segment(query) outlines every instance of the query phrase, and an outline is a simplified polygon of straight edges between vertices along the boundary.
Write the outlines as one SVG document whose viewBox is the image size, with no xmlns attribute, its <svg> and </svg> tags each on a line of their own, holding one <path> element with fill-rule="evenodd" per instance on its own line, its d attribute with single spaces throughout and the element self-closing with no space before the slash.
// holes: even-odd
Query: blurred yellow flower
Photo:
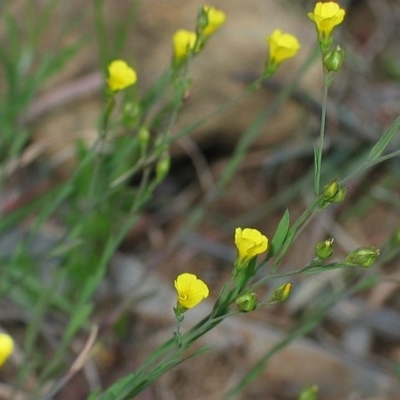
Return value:
<svg viewBox="0 0 400 400">
<path fill-rule="evenodd" d="M 174 55 L 176 60 L 181 60 L 188 56 L 189 54 L 194 48 L 196 41 L 196 34 L 193 32 L 181 29 L 177 31 L 173 34 L 173 39 Z"/>
<path fill-rule="evenodd" d="M 313 13 L 308 13 L 308 17 L 315 23 L 318 34 L 323 38 L 330 37 L 335 26 L 339 25 L 343 21 L 345 14 L 345 10 L 340 8 L 340 6 L 335 2 L 318 2 L 315 6 Z"/>
<path fill-rule="evenodd" d="M 177 307 L 180 311 L 184 311 L 187 309 L 193 308 L 203 300 L 208 297 L 209 293 L 208 287 L 202 280 L 198 279 L 196 275 L 189 273 L 183 273 L 178 276 L 174 282 L 174 285 L 177 292 Z"/>
<path fill-rule="evenodd" d="M 271 35 L 265 39 L 267 44 L 269 45 L 269 59 L 268 63 L 278 66 L 281 62 L 296 55 L 296 54 L 300 48 L 300 44 L 298 40 L 295 36 L 288 33 L 285 33 L 278 29 L 275 29 Z"/>
<path fill-rule="evenodd" d="M 203 30 L 202 32 L 205 36 L 209 36 L 212 34 L 224 24 L 226 20 L 226 14 L 222 11 L 217 9 L 210 6 L 203 6 L 203 11 L 206 13 L 207 17 L 207 24 Z"/>
<path fill-rule="evenodd" d="M 125 61 L 121 60 L 113 60 L 108 66 L 109 78 L 107 82 L 109 87 L 112 91 L 117 91 L 122 90 L 136 83 L 137 79 L 137 75 L 134 69 L 131 68 Z"/>
<path fill-rule="evenodd" d="M 14 343 L 12 338 L 8 335 L 4 333 L 0 333 L 0 365 L 1 367 L 4 363 L 9 357 L 13 352 L 14 348 Z"/>
<path fill-rule="evenodd" d="M 258 230 L 249 228 L 242 229 L 240 228 L 236 228 L 235 235 L 235 244 L 237 248 L 238 252 L 238 259 L 241 261 L 247 261 L 260 254 L 266 251 L 268 247 L 268 238 L 260 233 Z"/>
</svg>

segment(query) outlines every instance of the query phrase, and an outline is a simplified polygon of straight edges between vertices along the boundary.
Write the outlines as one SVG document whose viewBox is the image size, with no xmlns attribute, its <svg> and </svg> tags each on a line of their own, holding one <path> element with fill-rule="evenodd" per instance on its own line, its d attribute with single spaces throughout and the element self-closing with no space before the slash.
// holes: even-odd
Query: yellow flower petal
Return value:
<svg viewBox="0 0 400 400">
<path fill-rule="evenodd" d="M 121 60 L 114 60 L 109 64 L 108 69 L 109 76 L 108 83 L 109 88 L 113 91 L 117 91 L 122 90 L 136 83 L 137 79 L 137 75 L 134 69 L 131 68 L 125 61 Z"/>
<path fill-rule="evenodd" d="M 0 365 L 1 367 L 4 363 L 9 357 L 13 352 L 14 348 L 14 343 L 12 338 L 8 335 L 4 333 L 0 333 Z"/>
<path fill-rule="evenodd" d="M 202 280 L 198 279 L 196 275 L 189 273 L 183 273 L 178 276 L 174 282 L 174 285 L 177 292 L 177 301 L 178 307 L 185 309 L 189 309 L 194 307 L 200 303 L 203 300 L 208 297 L 209 293 L 208 287 Z"/>
<path fill-rule="evenodd" d="M 335 26 L 339 25 L 343 21 L 345 14 L 345 10 L 340 8 L 340 6 L 335 2 L 318 2 L 315 6 L 313 13 L 308 13 L 308 17 L 315 23 L 317 31 L 320 36 L 324 38 L 330 37 Z"/>
<path fill-rule="evenodd" d="M 204 28 L 203 33 L 205 36 L 209 36 L 212 34 L 224 24 L 226 20 L 226 14 L 222 11 L 217 9 L 210 6 L 204 6 L 203 9 L 207 15 L 207 26 Z"/>
<path fill-rule="evenodd" d="M 275 65 L 279 65 L 283 61 L 296 55 L 296 54 L 300 48 L 300 44 L 298 40 L 295 36 L 288 33 L 285 33 L 278 29 L 276 29 L 270 36 L 266 38 L 266 41 L 269 46 L 269 61 Z"/>
<path fill-rule="evenodd" d="M 194 48 L 196 41 L 196 34 L 193 32 L 181 29 L 177 31 L 173 36 L 173 40 L 174 54 L 175 58 L 179 60 L 184 58 L 188 56 L 189 54 Z"/>
<path fill-rule="evenodd" d="M 247 261 L 260 254 L 266 251 L 268 247 L 268 238 L 260 233 L 258 230 L 249 228 L 242 229 L 240 228 L 236 228 L 235 235 L 235 244 L 237 248 L 238 252 L 238 256 L 239 260 L 243 261 Z"/>
</svg>

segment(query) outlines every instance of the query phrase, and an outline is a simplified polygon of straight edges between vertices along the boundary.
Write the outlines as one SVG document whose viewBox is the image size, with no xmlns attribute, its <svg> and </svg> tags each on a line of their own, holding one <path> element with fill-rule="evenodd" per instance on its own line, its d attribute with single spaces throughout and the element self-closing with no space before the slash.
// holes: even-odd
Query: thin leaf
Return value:
<svg viewBox="0 0 400 400">
<path fill-rule="evenodd" d="M 399 129 L 400 125 L 400 117 L 399 115 L 388 129 L 381 137 L 371 150 L 368 157 L 368 161 L 376 160 L 384 152 L 386 148 L 393 138 Z"/>
<path fill-rule="evenodd" d="M 289 212 L 287 208 L 281 219 L 279 223 L 276 231 L 271 242 L 269 254 L 270 257 L 273 257 L 280 249 L 284 242 L 287 235 L 289 229 L 290 219 Z"/>
</svg>

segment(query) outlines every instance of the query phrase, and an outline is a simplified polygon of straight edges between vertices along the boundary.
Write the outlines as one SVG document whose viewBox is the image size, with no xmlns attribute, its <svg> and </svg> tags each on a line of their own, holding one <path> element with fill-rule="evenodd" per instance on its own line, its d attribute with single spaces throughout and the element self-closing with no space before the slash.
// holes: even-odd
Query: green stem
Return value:
<svg viewBox="0 0 400 400">
<path fill-rule="evenodd" d="M 325 74 L 324 85 L 323 89 L 322 106 L 321 117 L 320 130 L 319 143 L 314 152 L 315 175 L 314 184 L 314 192 L 316 199 L 320 193 L 320 184 L 321 172 L 322 156 L 324 141 L 325 127 L 326 123 L 327 103 L 328 88 L 330 87 L 331 80 L 328 74 Z"/>
</svg>

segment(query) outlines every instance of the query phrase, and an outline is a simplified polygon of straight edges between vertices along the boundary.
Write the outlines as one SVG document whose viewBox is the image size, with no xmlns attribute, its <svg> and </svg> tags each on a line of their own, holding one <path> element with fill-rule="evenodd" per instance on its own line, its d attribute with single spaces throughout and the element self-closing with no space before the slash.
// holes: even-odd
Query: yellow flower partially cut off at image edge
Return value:
<svg viewBox="0 0 400 400">
<path fill-rule="evenodd" d="M 207 15 L 208 22 L 206 27 L 204 28 L 203 33 L 205 36 L 209 36 L 212 34 L 224 24 L 226 20 L 226 14 L 222 11 L 214 8 L 210 6 L 204 6 L 203 9 Z"/>
<path fill-rule="evenodd" d="M 114 60 L 109 64 L 108 68 L 109 78 L 107 82 L 110 89 L 115 92 L 116 91 L 122 90 L 136 83 L 137 79 L 137 75 L 134 69 L 129 66 L 125 61 L 121 60 Z"/>
<path fill-rule="evenodd" d="M 179 30 L 173 35 L 173 41 L 174 53 L 175 59 L 179 60 L 183 59 L 188 56 L 191 50 L 193 50 L 196 42 L 196 33 L 182 29 Z"/>
<path fill-rule="evenodd" d="M 340 6 L 335 2 L 318 2 L 315 6 L 313 13 L 308 13 L 308 17 L 315 23 L 318 34 L 323 38 L 327 38 L 330 37 L 335 26 L 339 25 L 343 21 L 345 14 L 345 10 L 340 8 Z"/>
<path fill-rule="evenodd" d="M 178 276 L 174 282 L 174 285 L 177 292 L 177 303 L 178 309 L 183 310 L 192 308 L 199 304 L 203 300 L 208 297 L 209 293 L 208 287 L 202 280 L 198 279 L 196 275 L 189 273 L 183 273 Z"/>
<path fill-rule="evenodd" d="M 293 34 L 285 33 L 278 29 L 275 29 L 270 37 L 266 37 L 266 42 L 269 46 L 269 62 L 277 66 L 282 62 L 287 59 L 295 56 L 300 48 L 300 44 L 298 40 Z"/>
<path fill-rule="evenodd" d="M 14 348 L 14 343 L 12 338 L 8 335 L 4 333 L 0 333 L 0 367 L 1 367 L 13 352 Z"/>
<path fill-rule="evenodd" d="M 238 252 L 238 256 L 239 260 L 243 261 L 247 261 L 260 254 L 266 251 L 268 247 L 268 238 L 260 233 L 258 230 L 250 228 L 246 228 L 242 230 L 242 228 L 236 228 L 235 235 L 235 244 L 237 248 Z"/>
</svg>

